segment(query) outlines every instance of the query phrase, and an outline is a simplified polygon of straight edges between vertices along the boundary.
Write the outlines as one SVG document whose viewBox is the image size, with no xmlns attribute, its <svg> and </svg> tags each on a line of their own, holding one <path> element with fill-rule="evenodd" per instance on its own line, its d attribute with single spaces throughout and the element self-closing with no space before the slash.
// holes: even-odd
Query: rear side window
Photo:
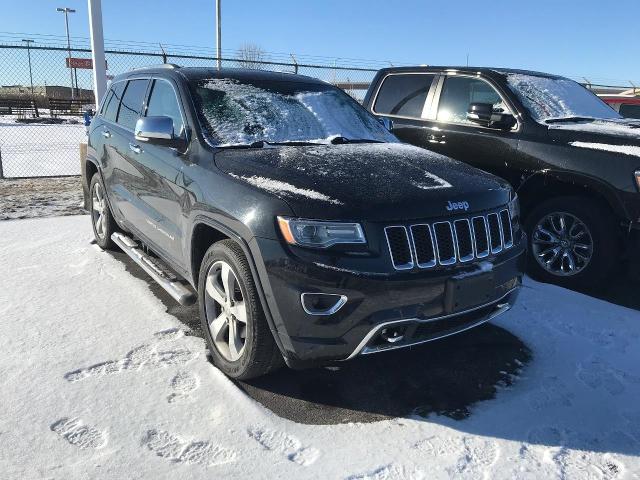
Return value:
<svg viewBox="0 0 640 480">
<path fill-rule="evenodd" d="M 146 116 L 167 116 L 173 119 L 174 135 L 181 136 L 184 128 L 181 112 L 176 94 L 172 86 L 167 81 L 155 79 L 154 81 L 146 112 Z"/>
<path fill-rule="evenodd" d="M 114 122 L 116 121 L 117 114 L 125 84 L 125 82 L 118 82 L 112 86 L 108 93 L 108 95 L 103 108 L 103 117 L 107 120 Z"/>
<path fill-rule="evenodd" d="M 385 78 L 377 96 L 373 110 L 376 114 L 385 114 L 416 118 L 421 118 L 427 95 L 436 75 L 422 74 L 392 74 Z"/>
<path fill-rule="evenodd" d="M 621 104 L 620 107 L 619 112 L 623 117 L 640 119 L 640 105 L 634 104 Z"/>
<path fill-rule="evenodd" d="M 474 123 L 467 119 L 467 112 L 471 103 L 483 103 L 492 105 L 494 112 L 508 113 L 508 108 L 503 103 L 500 96 L 491 85 L 484 81 L 476 78 L 451 76 L 446 79 L 439 102 L 437 118 L 439 121 L 463 123 Z"/>
<path fill-rule="evenodd" d="M 129 81 L 123 95 L 117 119 L 117 123 L 128 129 L 133 130 L 138 119 L 141 115 L 144 97 L 147 89 L 148 81 L 147 79 Z"/>
</svg>

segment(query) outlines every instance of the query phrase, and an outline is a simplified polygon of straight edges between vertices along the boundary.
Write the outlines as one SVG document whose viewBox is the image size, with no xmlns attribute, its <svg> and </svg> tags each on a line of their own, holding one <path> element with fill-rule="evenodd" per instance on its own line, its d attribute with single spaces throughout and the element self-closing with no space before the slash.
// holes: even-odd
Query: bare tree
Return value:
<svg viewBox="0 0 640 480">
<path fill-rule="evenodd" d="M 236 56 L 238 65 L 243 68 L 258 69 L 264 69 L 265 65 L 260 62 L 265 60 L 265 51 L 257 45 L 252 43 L 244 43 L 237 51 Z"/>
</svg>

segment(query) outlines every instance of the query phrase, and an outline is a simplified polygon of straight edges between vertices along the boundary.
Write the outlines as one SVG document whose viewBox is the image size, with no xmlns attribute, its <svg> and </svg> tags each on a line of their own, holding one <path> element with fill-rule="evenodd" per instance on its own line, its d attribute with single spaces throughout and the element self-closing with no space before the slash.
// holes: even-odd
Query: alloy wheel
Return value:
<svg viewBox="0 0 640 480">
<path fill-rule="evenodd" d="M 246 345 L 247 323 L 247 310 L 240 286 L 236 276 L 229 264 L 223 261 L 217 261 L 209 268 L 205 285 L 205 304 L 207 324 L 215 346 L 220 354 L 228 361 L 237 361 L 242 355 Z"/>
<path fill-rule="evenodd" d="M 533 256 L 541 267 L 548 272 L 557 276 L 570 276 L 578 274 L 588 266 L 593 256 L 593 239 L 591 233 L 587 227 L 578 217 L 566 212 L 553 212 L 540 219 L 533 229 L 531 242 Z"/>
<path fill-rule="evenodd" d="M 107 208 L 105 196 L 100 183 L 96 182 L 94 185 L 92 193 L 91 214 L 96 234 L 102 241 L 105 237 L 106 233 L 106 212 Z"/>
</svg>

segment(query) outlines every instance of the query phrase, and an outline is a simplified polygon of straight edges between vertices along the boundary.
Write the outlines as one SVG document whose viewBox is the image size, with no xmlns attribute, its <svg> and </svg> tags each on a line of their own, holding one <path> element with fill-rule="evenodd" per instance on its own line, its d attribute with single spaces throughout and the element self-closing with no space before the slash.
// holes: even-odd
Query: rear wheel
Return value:
<svg viewBox="0 0 640 480">
<path fill-rule="evenodd" d="M 263 375 L 281 366 L 282 358 L 268 326 L 246 258 L 238 245 L 230 240 L 225 240 L 212 245 L 205 255 L 200 268 L 198 291 L 202 326 L 215 364 L 221 371 L 230 377 L 238 379 L 249 379 Z"/>
<path fill-rule="evenodd" d="M 103 249 L 112 250 L 116 249 L 116 244 L 112 241 L 111 236 L 117 229 L 117 225 L 111 213 L 107 199 L 105 189 L 99 173 L 95 173 L 92 178 L 89 191 L 90 203 L 89 207 L 94 235 L 97 244 Z"/>
<path fill-rule="evenodd" d="M 559 197 L 548 200 L 537 207 L 527 216 L 525 226 L 529 240 L 529 272 L 532 277 L 542 281 L 559 284 L 571 288 L 583 288 L 595 286 L 606 279 L 611 272 L 619 255 L 617 244 L 617 230 L 614 218 L 609 210 L 591 199 L 579 197 Z"/>
</svg>

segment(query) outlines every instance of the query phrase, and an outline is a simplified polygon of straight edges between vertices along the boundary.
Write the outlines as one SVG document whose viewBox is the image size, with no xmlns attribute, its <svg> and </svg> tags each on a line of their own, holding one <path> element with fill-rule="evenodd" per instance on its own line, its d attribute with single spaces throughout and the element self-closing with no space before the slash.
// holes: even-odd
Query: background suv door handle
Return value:
<svg viewBox="0 0 640 480">
<path fill-rule="evenodd" d="M 105 129 L 101 133 L 104 138 L 110 138 L 111 136 L 111 132 Z"/>
<path fill-rule="evenodd" d="M 142 152 L 142 148 L 138 145 L 137 144 L 129 143 L 129 146 L 130 150 L 137 154 L 139 154 Z"/>
</svg>

